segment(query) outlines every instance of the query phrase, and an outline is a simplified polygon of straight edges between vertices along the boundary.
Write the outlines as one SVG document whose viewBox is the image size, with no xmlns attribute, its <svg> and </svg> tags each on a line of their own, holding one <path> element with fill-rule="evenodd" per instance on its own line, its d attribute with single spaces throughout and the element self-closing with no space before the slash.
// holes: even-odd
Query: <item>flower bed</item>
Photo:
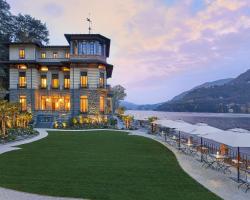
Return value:
<svg viewBox="0 0 250 200">
<path fill-rule="evenodd" d="M 68 122 L 64 121 L 65 122 L 57 121 L 54 124 L 54 128 L 59 129 L 99 129 L 116 129 L 117 122 L 116 119 L 115 119 L 111 117 L 107 119 L 99 118 L 92 118 L 84 117 L 78 116 L 80 117 L 75 117 L 71 118 Z"/>
<path fill-rule="evenodd" d="M 5 143 L 15 141 L 26 139 L 34 136 L 38 135 L 38 132 L 35 130 L 29 127 L 27 128 L 11 128 L 7 130 L 7 136 L 3 138 L 0 139 L 0 143 Z"/>
</svg>

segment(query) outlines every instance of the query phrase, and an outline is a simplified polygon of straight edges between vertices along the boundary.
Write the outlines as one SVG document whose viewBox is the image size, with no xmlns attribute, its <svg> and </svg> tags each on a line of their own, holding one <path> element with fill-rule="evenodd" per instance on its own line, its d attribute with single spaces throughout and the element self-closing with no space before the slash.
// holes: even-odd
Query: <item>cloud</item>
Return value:
<svg viewBox="0 0 250 200">
<path fill-rule="evenodd" d="M 244 67 L 248 65 L 246 57 L 250 49 L 250 1 L 246 0 L 200 0 L 199 4 L 194 0 L 185 0 L 181 1 L 169 0 L 128 0 L 124 1 L 110 0 L 103 1 L 97 0 L 93 0 L 89 1 L 85 0 L 63 0 L 59 1 L 51 0 L 36 1 L 35 3 L 31 0 L 22 0 L 23 4 L 12 4 L 15 10 L 21 10 L 24 12 L 29 13 L 41 19 L 46 22 L 49 28 L 51 37 L 51 43 L 56 44 L 66 43 L 63 33 L 87 33 L 87 23 L 84 21 L 90 12 L 93 20 L 93 31 L 104 35 L 111 38 L 111 55 L 109 59 L 110 63 L 114 64 L 114 71 L 111 83 L 116 84 L 121 83 L 129 90 L 134 91 L 133 95 L 129 98 L 136 99 L 135 94 L 144 96 L 146 92 L 140 93 L 145 85 L 152 91 L 164 90 L 158 98 L 169 97 L 168 92 L 168 85 L 163 86 L 158 83 L 169 81 L 179 76 L 185 81 L 184 74 L 193 71 L 199 71 L 204 73 L 204 81 L 212 77 L 205 74 L 208 68 L 212 68 L 221 75 L 227 76 L 224 69 L 233 68 L 232 63 L 236 63 L 244 60 Z M 194 77 L 193 81 L 189 81 L 184 85 L 192 87 L 199 82 Z M 179 92 L 180 85 L 175 85 L 170 89 L 178 88 Z M 149 94 L 146 99 L 150 102 L 152 98 Z M 25 7 L 22 5 L 31 5 Z"/>
</svg>

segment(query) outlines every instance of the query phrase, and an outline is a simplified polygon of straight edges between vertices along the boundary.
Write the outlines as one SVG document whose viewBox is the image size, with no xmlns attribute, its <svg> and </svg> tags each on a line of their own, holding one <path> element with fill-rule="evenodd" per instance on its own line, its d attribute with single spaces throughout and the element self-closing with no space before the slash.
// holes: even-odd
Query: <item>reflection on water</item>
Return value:
<svg viewBox="0 0 250 200">
<path fill-rule="evenodd" d="M 151 116 L 156 116 L 160 119 L 170 119 L 175 120 L 180 119 L 182 120 L 193 124 L 198 123 L 205 123 L 211 126 L 226 130 L 226 129 L 239 128 L 250 130 L 250 114 L 241 114 L 219 113 L 196 113 L 170 112 L 148 111 L 142 111 L 130 110 L 125 112 L 127 113 L 125 114 L 134 115 L 136 119 L 137 118 L 144 119 L 142 118 L 147 118 Z"/>
</svg>

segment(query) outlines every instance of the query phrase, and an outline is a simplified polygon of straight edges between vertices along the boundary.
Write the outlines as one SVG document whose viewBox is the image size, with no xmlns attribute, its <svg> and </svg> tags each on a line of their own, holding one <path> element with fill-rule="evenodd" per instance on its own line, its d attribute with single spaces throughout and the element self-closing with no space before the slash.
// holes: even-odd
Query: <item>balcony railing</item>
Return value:
<svg viewBox="0 0 250 200">
<path fill-rule="evenodd" d="M 23 89 L 27 88 L 27 84 L 17 84 L 17 88 Z"/>
</svg>

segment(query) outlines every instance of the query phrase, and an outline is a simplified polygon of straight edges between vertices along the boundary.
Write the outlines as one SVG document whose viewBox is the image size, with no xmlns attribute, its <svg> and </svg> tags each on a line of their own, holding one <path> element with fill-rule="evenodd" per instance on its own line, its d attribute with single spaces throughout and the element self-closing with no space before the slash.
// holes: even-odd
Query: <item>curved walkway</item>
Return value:
<svg viewBox="0 0 250 200">
<path fill-rule="evenodd" d="M 165 146 L 172 151 L 175 155 L 180 165 L 187 174 L 188 174 L 194 179 L 202 185 L 225 200 L 249 200 L 250 198 L 250 192 L 246 193 L 243 191 L 238 189 L 238 184 L 222 173 L 209 169 L 205 169 L 199 161 L 197 161 L 192 157 L 179 152 L 178 150 L 169 145 L 163 141 L 161 137 L 153 135 L 147 134 L 145 132 L 139 131 L 132 131 L 131 135 L 136 135 L 145 137 L 150 138 L 159 142 Z"/>
<path fill-rule="evenodd" d="M 237 189 L 237 184 L 235 183 L 226 176 L 224 174 L 213 171 L 209 169 L 205 169 L 201 167 L 201 163 L 195 161 L 192 157 L 179 153 L 178 151 L 161 140 L 161 138 L 156 136 L 147 134 L 141 131 L 130 131 L 131 135 L 136 135 L 145 137 L 150 138 L 157 141 L 161 143 L 169 149 L 174 153 L 180 165 L 186 173 L 188 173 L 191 177 L 210 190 L 222 198 L 226 200 L 250 200 L 250 193 L 245 193 L 242 191 Z M 2 188 L 0 186 L 0 199 L 9 200 L 77 200 L 74 198 L 69 198 L 51 197 L 33 194 L 23 192 L 19 192 L 14 190 Z M 0 145 L 0 154 L 10 151 L 21 149 L 16 146 L 33 142 L 44 138 L 48 136 L 47 130 L 55 131 L 55 129 L 36 129 L 39 133 L 39 135 L 29 139 L 21 141 Z M 102 129 L 94 129 L 90 130 L 73 130 L 76 131 L 87 131 L 104 130 Z M 65 131 L 70 131 L 68 130 L 62 130 Z M 116 131 L 121 131 L 120 129 Z"/>
</svg>

